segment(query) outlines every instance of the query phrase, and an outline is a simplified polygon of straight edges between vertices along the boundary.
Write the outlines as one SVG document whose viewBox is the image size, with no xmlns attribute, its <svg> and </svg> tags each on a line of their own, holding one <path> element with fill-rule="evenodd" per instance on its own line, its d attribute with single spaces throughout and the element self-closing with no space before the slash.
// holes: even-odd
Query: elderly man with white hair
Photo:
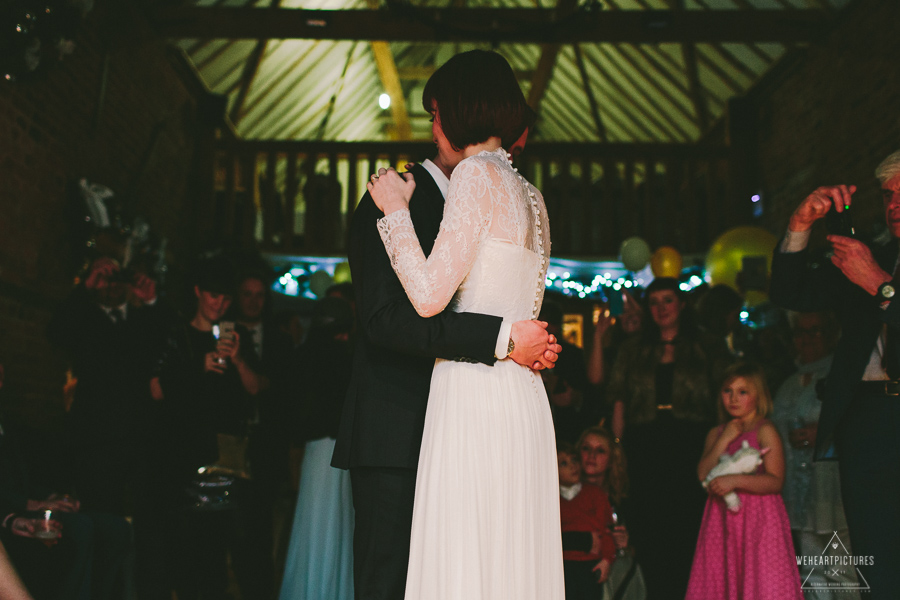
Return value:
<svg viewBox="0 0 900 600">
<path fill-rule="evenodd" d="M 860 586 L 869 589 L 868 599 L 895 598 L 900 594 L 900 474 L 900 274 L 900 150 L 887 157 L 874 171 L 881 184 L 885 222 L 892 239 L 886 244 L 869 247 L 852 235 L 827 235 L 833 250 L 829 261 L 808 251 L 807 244 L 813 223 L 833 211 L 840 213 L 851 208 L 855 185 L 822 186 L 802 201 L 790 218 L 788 232 L 774 254 L 770 297 L 775 303 L 794 310 L 809 311 L 832 309 L 839 317 L 843 334 L 834 355 L 833 366 L 821 396 L 822 406 L 816 442 L 816 459 L 837 457 L 840 464 L 841 489 L 854 555 L 835 564 L 818 564 L 816 568 L 858 570 Z M 841 557 L 842 551 L 829 548 L 823 554 Z"/>
</svg>

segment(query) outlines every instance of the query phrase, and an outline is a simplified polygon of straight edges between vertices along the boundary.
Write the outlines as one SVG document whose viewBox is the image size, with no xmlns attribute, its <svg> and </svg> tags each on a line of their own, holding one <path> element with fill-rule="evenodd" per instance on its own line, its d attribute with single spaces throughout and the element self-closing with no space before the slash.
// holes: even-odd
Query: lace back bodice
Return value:
<svg viewBox="0 0 900 600">
<path fill-rule="evenodd" d="M 426 261 L 418 242 L 408 210 L 397 211 L 379 220 L 378 227 L 393 267 L 417 311 L 424 316 L 436 315 L 452 301 L 453 310 L 492 314 L 515 320 L 535 318 L 540 310 L 550 249 L 549 226 L 542 197 L 512 166 L 503 148 L 496 151 L 485 151 L 462 161 L 453 172 L 440 230 L 431 254 Z"/>
</svg>

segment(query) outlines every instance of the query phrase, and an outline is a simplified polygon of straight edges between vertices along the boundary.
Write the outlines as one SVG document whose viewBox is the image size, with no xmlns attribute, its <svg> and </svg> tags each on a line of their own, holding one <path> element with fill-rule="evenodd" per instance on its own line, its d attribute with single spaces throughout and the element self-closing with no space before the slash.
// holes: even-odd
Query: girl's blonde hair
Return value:
<svg viewBox="0 0 900 600">
<path fill-rule="evenodd" d="M 773 410 L 773 402 L 762 367 L 754 363 L 743 361 L 732 364 L 726 369 L 720 389 L 720 396 L 722 390 L 736 379 L 741 378 L 745 379 L 757 392 L 757 414 L 761 417 L 767 417 Z M 720 422 L 726 422 L 731 418 L 725 409 L 720 397 L 718 404 L 718 413 Z"/>
<path fill-rule="evenodd" d="M 575 447 L 579 457 L 582 445 L 588 436 L 596 436 L 606 440 L 610 449 L 610 454 L 604 484 L 605 490 L 613 504 L 618 504 L 626 498 L 628 490 L 627 461 L 621 444 L 617 442 L 610 432 L 602 426 L 596 426 L 586 429 L 579 437 Z"/>
</svg>

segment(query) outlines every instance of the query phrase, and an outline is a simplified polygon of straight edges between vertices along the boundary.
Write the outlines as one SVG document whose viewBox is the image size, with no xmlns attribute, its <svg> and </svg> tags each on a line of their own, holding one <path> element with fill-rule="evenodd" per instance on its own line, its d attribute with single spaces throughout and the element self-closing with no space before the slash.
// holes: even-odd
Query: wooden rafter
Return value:
<svg viewBox="0 0 900 600">
<path fill-rule="evenodd" d="M 222 40 L 222 43 L 217 48 L 201 61 L 195 61 L 196 68 L 201 71 L 205 69 L 206 67 L 219 58 L 226 52 L 234 46 L 235 41 L 231 40 Z"/>
<path fill-rule="evenodd" d="M 411 129 L 407 107 L 396 66 L 388 42 L 380 42 L 374 41 L 371 45 L 379 75 L 385 92 L 390 96 L 391 102 L 390 106 L 395 128 L 395 139 L 408 141 L 411 137 Z"/>
<path fill-rule="evenodd" d="M 551 79 L 560 49 L 562 44 L 541 44 L 541 54 L 529 89 L 528 104 L 538 113 L 541 102 Z M 577 0 L 557 0 L 556 10 L 554 14 L 554 20 L 566 18 L 577 6 Z"/>
<path fill-rule="evenodd" d="M 745 86 L 735 79 L 733 75 L 723 68 L 712 58 L 706 57 L 708 60 L 704 61 L 707 69 L 721 81 L 722 81 L 731 92 L 736 94 L 744 92 Z M 727 61 L 727 59 L 723 54 L 722 50 L 716 47 L 722 45 L 705 45 L 710 53 Z M 699 57 L 705 57 L 702 45 L 692 45 Z M 751 80 L 755 79 L 755 75 Z"/>
<path fill-rule="evenodd" d="M 356 43 L 352 43 L 341 73 L 335 85 L 335 88 L 329 100 L 325 115 L 320 123 L 315 139 L 320 140 L 324 139 L 326 130 L 337 103 L 337 99 L 343 87 L 347 72 L 352 61 L 356 48 Z"/>
<path fill-rule="evenodd" d="M 647 125 L 642 118 L 635 118 L 632 106 L 628 104 L 617 94 L 606 93 L 607 116 L 613 117 L 616 110 L 623 117 L 618 120 L 620 128 L 626 131 L 630 139 L 657 139 L 657 137 Z M 571 105 L 570 97 L 565 94 L 559 94 L 557 101 L 566 107 L 565 113 L 575 113 L 577 109 Z M 597 80 L 605 86 L 609 83 L 609 78 L 588 56 L 588 60 L 596 71 L 602 76 Z M 570 78 L 568 82 L 571 87 L 578 86 L 578 81 Z M 559 77 L 569 77 L 568 71 L 561 69 Z M 614 85 L 610 85 L 613 89 L 616 89 Z M 615 111 L 609 110 L 614 107 Z"/>
<path fill-rule="evenodd" d="M 695 44 L 683 42 L 681 46 L 682 60 L 689 85 L 690 95 L 701 131 L 701 135 L 708 129 L 710 121 L 709 110 L 706 101 L 706 95 L 700 81 L 697 57 L 697 50 Z M 669 7 L 678 13 L 685 13 L 685 0 L 667 0 Z"/>
<path fill-rule="evenodd" d="M 207 46 L 212 40 L 210 39 L 203 40 L 197 40 L 184 50 L 190 56 L 192 56 L 201 49 Z M 225 3 L 226 0 L 215 0 L 213 4 L 209 7 L 218 7 Z M 255 0 L 246 0 L 244 6 L 248 6 Z"/>
<path fill-rule="evenodd" d="M 644 69 L 630 53 L 625 51 L 626 47 L 622 47 L 616 46 L 617 54 L 628 64 L 647 86 L 664 98 L 692 125 L 696 125 L 696 119 L 692 112 L 686 109 L 681 101 L 672 94 L 666 86 L 661 85 L 660 80 L 666 78 L 666 72 L 656 63 L 648 62 L 651 68 L 659 77 L 654 77 Z M 631 48 L 640 54 L 642 49 L 636 46 Z M 674 84 L 677 89 L 682 89 L 676 84 Z M 691 137 L 684 132 L 687 138 Z M 687 95 L 686 90 L 683 94 Z"/>
<path fill-rule="evenodd" d="M 634 43 L 633 48 L 646 62 L 652 66 L 657 73 L 667 80 L 677 89 L 693 104 L 692 96 L 689 87 L 685 86 L 680 80 L 673 76 L 673 72 L 685 70 L 683 65 L 674 60 L 658 46 L 652 47 L 649 51 Z M 699 127 L 700 125 L 696 111 L 692 114 L 685 111 L 681 103 L 672 102 L 692 122 Z M 644 0 L 636 0 L 637 4 L 646 11 L 655 10 Z M 700 59 L 707 67 L 715 70 L 717 65 L 710 66 L 711 60 L 701 54 Z M 615 0 L 605 0 L 612 10 L 617 10 L 621 9 Z M 715 96 L 707 100 L 714 102 L 718 107 L 721 103 Z M 664 0 L 668 4 L 673 0 Z"/>
<path fill-rule="evenodd" d="M 567 127 L 561 127 L 571 139 L 585 139 L 585 131 L 590 130 L 590 123 L 585 116 L 585 112 L 582 106 L 576 106 L 573 102 L 574 96 L 567 94 L 559 94 L 554 97 L 554 120 L 558 123 L 565 123 Z M 618 118 L 607 110 L 607 114 L 611 125 L 615 125 L 623 132 L 626 139 L 641 139 L 641 132 L 634 127 L 633 123 Z M 567 69 L 560 69 L 556 76 L 565 89 L 579 85 L 578 76 Z M 606 106 L 613 106 L 627 116 L 627 112 L 618 104 L 614 98 L 610 98 Z M 546 109 L 541 116 L 545 119 Z"/>
<path fill-rule="evenodd" d="M 710 45 L 718 51 L 731 67 L 743 73 L 752 79 L 758 78 L 758 74 L 749 69 L 745 64 L 735 58 L 731 52 L 720 43 L 711 43 Z M 758 58 L 766 64 L 770 65 L 774 62 L 772 58 L 755 44 L 745 44 L 746 48 Z M 711 9 L 710 5 L 703 0 L 694 0 L 699 6 L 705 9 Z M 741 7 L 752 10 L 755 10 L 752 5 Z"/>
<path fill-rule="evenodd" d="M 371 47 L 383 88 L 390 98 L 391 102 L 390 106 L 394 125 L 392 138 L 400 140 L 411 140 L 411 129 L 405 96 L 403 92 L 397 67 L 389 43 L 385 41 L 371 41 Z M 379 0 L 368 0 L 369 8 L 377 11 Z"/>
<path fill-rule="evenodd" d="M 237 125 L 243 113 L 243 106 L 253 82 L 255 79 L 268 45 L 268 39 L 258 39 L 244 66 L 240 81 L 240 86 L 238 90 L 229 115 L 231 122 L 235 125 Z M 276 10 L 281 4 L 281 0 L 271 0 L 269 7 Z"/>
<path fill-rule="evenodd" d="M 424 65 L 420 66 L 414 66 L 398 68 L 398 75 L 401 80 L 419 80 L 428 79 L 433 74 L 436 69 L 435 65 Z"/>
<path fill-rule="evenodd" d="M 565 19 L 555 19 L 556 9 L 460 8 L 410 8 L 404 11 L 380 10 L 324 10 L 236 8 L 183 6 L 160 6 L 151 11 L 150 15 L 160 35 L 171 38 L 282 39 L 335 39 L 377 41 L 480 41 L 536 43 L 625 42 L 639 43 L 754 42 L 809 42 L 815 40 L 830 21 L 829 13 L 821 10 L 687 11 L 646 10 L 642 11 L 578 11 Z"/>
<path fill-rule="evenodd" d="M 598 106 L 588 74 L 584 62 L 581 50 L 578 44 L 574 44 L 573 48 L 577 65 L 582 78 L 582 82 L 589 105 L 596 129 L 597 134 L 600 141 L 604 142 L 608 141 L 604 124 L 600 114 Z"/>
<path fill-rule="evenodd" d="M 286 68 L 277 74 L 271 74 L 264 83 L 261 89 L 256 94 L 252 103 L 247 108 L 244 114 L 249 115 L 268 98 L 273 91 L 288 77 L 295 72 L 317 46 L 318 42 L 309 43 L 308 48 L 302 53 Z M 243 130 L 249 134 L 253 132 L 261 122 L 272 116 L 262 111 L 252 123 L 248 124 L 245 119 Z M 272 102 L 272 106 L 280 106 L 293 91 L 288 85 Z"/>
<path fill-rule="evenodd" d="M 648 93 L 641 96 L 653 109 L 657 114 L 664 115 L 670 112 L 661 106 L 652 93 Z M 668 119 L 669 126 L 675 130 L 676 136 L 684 140 L 691 139 L 691 134 L 680 125 L 676 119 Z M 640 90 L 642 86 L 636 78 L 631 76 L 627 69 L 617 68 L 622 77 L 634 88 Z M 604 57 L 609 64 L 616 64 L 612 52 L 605 52 L 601 46 L 596 49 L 600 55 Z M 663 94 L 676 109 L 680 109 L 680 104 L 666 92 Z M 644 77 L 645 82 L 648 80 L 641 70 L 635 69 L 638 74 Z M 617 54 L 621 55 L 624 54 L 620 50 Z M 688 116 L 691 113 L 684 111 Z"/>
<path fill-rule="evenodd" d="M 657 139 L 659 135 L 646 128 L 645 123 L 650 123 L 669 139 L 673 139 L 669 129 L 660 119 L 658 114 L 666 114 L 654 103 L 652 112 L 642 104 L 631 101 L 627 103 L 630 108 L 638 113 L 635 117 L 630 110 L 622 108 L 623 112 L 630 115 L 634 122 L 652 139 Z M 605 82 L 617 92 L 617 94 L 608 94 L 607 97 L 611 99 L 616 96 L 626 99 L 630 99 L 631 94 L 624 88 L 602 63 L 587 53 L 587 58 L 595 70 L 601 74 Z"/>
<path fill-rule="evenodd" d="M 244 66 L 244 70 L 241 74 L 241 84 L 235 97 L 229 115 L 233 124 L 237 125 L 243 115 L 244 103 L 252 85 L 263 59 L 266 54 L 266 49 L 269 44 L 269 40 L 265 39 L 259 39 L 251 51 Z M 277 9 L 281 4 L 281 0 L 271 0 L 269 3 L 269 9 Z"/>
<path fill-rule="evenodd" d="M 685 71 L 688 79 L 691 99 L 693 103 L 698 122 L 701 130 L 701 134 L 707 130 L 710 122 L 709 112 L 704 91 L 699 78 L 699 74 L 697 62 L 696 47 L 692 44 L 682 44 L 681 48 Z"/>
</svg>

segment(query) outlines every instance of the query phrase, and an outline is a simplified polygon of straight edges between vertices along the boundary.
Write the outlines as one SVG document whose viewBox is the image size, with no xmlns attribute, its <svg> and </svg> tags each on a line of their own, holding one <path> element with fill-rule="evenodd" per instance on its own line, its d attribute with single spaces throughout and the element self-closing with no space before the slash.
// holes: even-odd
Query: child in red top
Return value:
<svg viewBox="0 0 900 600">
<path fill-rule="evenodd" d="M 611 565 L 615 559 L 616 547 L 609 528 L 612 523 L 612 510 L 607 493 L 598 487 L 581 483 L 581 469 L 578 453 L 570 445 L 561 445 L 557 448 L 560 488 L 561 528 L 563 532 L 591 532 L 598 533 L 599 540 L 590 551 L 567 550 L 563 552 L 566 590 L 566 600 L 584 600 L 598 598 L 601 592 L 600 584 L 607 579 Z"/>
</svg>

